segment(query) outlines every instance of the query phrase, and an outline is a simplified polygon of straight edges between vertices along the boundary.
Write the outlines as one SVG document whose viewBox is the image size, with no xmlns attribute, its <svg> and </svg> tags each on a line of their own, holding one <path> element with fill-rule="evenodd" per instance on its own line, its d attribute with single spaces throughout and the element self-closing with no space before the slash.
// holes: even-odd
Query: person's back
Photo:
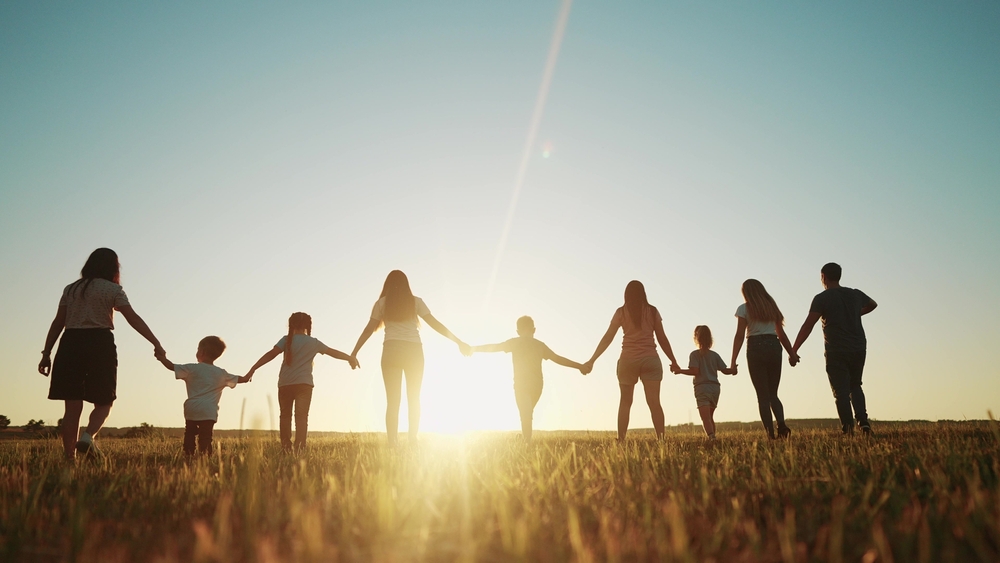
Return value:
<svg viewBox="0 0 1000 563">
<path fill-rule="evenodd" d="M 634 323 L 625 307 L 620 307 L 613 317 L 613 322 L 617 322 L 623 330 L 621 359 L 633 359 L 649 357 L 657 357 L 657 351 L 654 336 L 654 328 L 656 323 L 662 321 L 656 307 L 648 306 L 643 308 L 642 317 L 639 323 Z"/>
<path fill-rule="evenodd" d="M 860 290 L 841 286 L 827 288 L 815 297 L 809 310 L 819 314 L 822 320 L 825 346 L 827 350 L 846 351 L 860 351 L 866 349 L 867 342 L 861 318 L 863 308 L 871 302 L 870 298 Z"/>
<path fill-rule="evenodd" d="M 504 344 L 507 352 L 511 353 L 515 383 L 541 383 L 543 379 L 542 370 L 542 361 L 551 358 L 552 352 L 545 344 L 531 336 L 520 336 L 508 340 Z"/>
<path fill-rule="evenodd" d="M 278 381 L 278 387 L 301 384 L 312 386 L 314 385 L 313 373 L 314 361 L 315 356 L 323 351 L 326 347 L 321 341 L 310 335 L 298 333 L 292 335 L 291 353 L 291 363 L 282 362 L 279 372 Z M 288 335 L 281 337 L 274 347 L 284 351 Z"/>
</svg>

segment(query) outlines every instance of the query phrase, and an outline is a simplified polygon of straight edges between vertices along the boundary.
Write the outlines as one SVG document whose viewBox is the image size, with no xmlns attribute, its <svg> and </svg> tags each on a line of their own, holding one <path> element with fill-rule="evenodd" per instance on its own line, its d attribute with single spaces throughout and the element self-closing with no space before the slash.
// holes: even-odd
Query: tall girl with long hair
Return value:
<svg viewBox="0 0 1000 563">
<path fill-rule="evenodd" d="M 618 414 L 618 441 L 624 441 L 629 422 L 635 384 L 641 380 L 657 437 L 662 437 L 664 432 L 664 415 L 659 396 L 661 382 L 663 378 L 663 368 L 656 349 L 656 340 L 670 361 L 672 370 L 679 369 L 670 345 L 662 326 L 662 319 L 657 309 L 649 304 L 643 284 L 634 280 L 628 283 L 624 295 L 624 305 L 616 310 L 607 331 L 599 343 L 591 359 L 584 364 L 585 374 L 592 370 L 594 363 L 609 346 L 620 328 L 623 332 L 622 351 L 617 364 L 617 374 L 621 393 Z"/>
<path fill-rule="evenodd" d="M 165 357 L 165 351 L 144 321 L 133 309 L 120 284 L 120 266 L 117 254 L 109 248 L 98 248 L 91 253 L 81 271 L 81 278 L 65 287 L 56 314 L 48 332 L 38 370 L 43 375 L 51 377 L 48 399 L 65 401 L 65 409 L 61 432 L 66 459 L 75 459 L 76 452 L 83 454 L 100 454 L 92 440 L 103 426 L 116 399 L 117 373 L 117 350 L 112 332 L 114 311 L 119 311 L 129 324 L 152 344 L 156 358 Z M 87 427 L 80 433 L 80 421 L 84 401 L 94 404 Z M 62 333 L 62 337 L 54 361 L 50 359 L 50 352 Z"/>
<path fill-rule="evenodd" d="M 773 418 L 777 420 L 777 437 L 786 438 L 792 433 L 785 422 L 783 406 L 777 395 L 782 367 L 782 347 L 786 350 L 791 358 L 797 358 L 783 329 L 784 318 L 774 299 L 770 296 L 760 281 L 748 278 L 741 287 L 745 302 L 736 309 L 737 325 L 732 354 L 731 365 L 735 365 L 745 337 L 747 342 L 747 366 L 756 393 L 761 421 L 770 439 L 776 438 Z"/>
<path fill-rule="evenodd" d="M 329 347 L 311 335 L 312 318 L 304 312 L 296 312 L 289 317 L 287 334 L 280 339 L 271 350 L 265 353 L 248 372 L 247 379 L 251 378 L 256 370 L 274 359 L 279 355 L 284 355 L 278 377 L 279 431 L 282 448 L 289 452 L 292 448 L 291 434 L 293 411 L 295 420 L 295 450 L 305 447 L 308 429 L 308 416 L 314 386 L 313 371 L 314 359 L 317 354 L 324 354 L 350 363 L 352 369 L 357 368 L 357 362 L 347 354 Z"/>
<path fill-rule="evenodd" d="M 387 401 L 385 418 L 388 441 L 392 446 L 397 442 L 399 411 L 401 401 L 402 381 L 405 373 L 409 422 L 408 431 L 411 441 L 415 440 L 419 430 L 420 414 L 420 393 L 424 369 L 424 359 L 419 330 L 419 319 L 423 319 L 431 328 L 457 344 L 464 355 L 471 355 L 471 348 L 456 336 L 433 316 L 423 300 L 413 295 L 407 277 L 402 271 L 394 270 L 387 275 L 380 296 L 373 308 L 370 320 L 362 332 L 351 355 L 355 360 L 358 353 L 369 338 L 379 327 L 384 325 L 385 332 L 381 362 L 381 366 Z"/>
</svg>

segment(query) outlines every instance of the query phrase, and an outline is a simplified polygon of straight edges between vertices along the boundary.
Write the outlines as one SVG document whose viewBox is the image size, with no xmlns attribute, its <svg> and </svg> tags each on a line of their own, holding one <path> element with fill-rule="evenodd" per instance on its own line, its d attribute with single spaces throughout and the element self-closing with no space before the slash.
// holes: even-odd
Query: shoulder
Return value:
<svg viewBox="0 0 1000 563">
<path fill-rule="evenodd" d="M 689 355 L 689 360 L 694 361 L 695 361 L 699 358 L 700 354 L 698 349 L 691 351 Z"/>
<path fill-rule="evenodd" d="M 649 304 L 648 308 L 648 312 L 651 314 L 654 321 L 662 321 L 662 319 L 658 310 L 655 306 Z"/>
<path fill-rule="evenodd" d="M 741 303 L 737 308 L 735 314 L 736 317 L 747 318 L 747 308 L 745 303 Z"/>
<path fill-rule="evenodd" d="M 612 318 L 612 322 L 619 322 L 623 319 L 624 313 L 624 307 L 620 307 L 615 310 L 615 311 Z"/>
<path fill-rule="evenodd" d="M 429 310 L 425 302 L 419 297 L 413 296 L 415 308 L 419 311 L 427 311 Z"/>
<path fill-rule="evenodd" d="M 711 354 L 712 356 L 715 361 L 720 364 L 725 365 L 725 363 L 721 356 L 715 351 L 713 350 L 712 349 Z"/>
</svg>

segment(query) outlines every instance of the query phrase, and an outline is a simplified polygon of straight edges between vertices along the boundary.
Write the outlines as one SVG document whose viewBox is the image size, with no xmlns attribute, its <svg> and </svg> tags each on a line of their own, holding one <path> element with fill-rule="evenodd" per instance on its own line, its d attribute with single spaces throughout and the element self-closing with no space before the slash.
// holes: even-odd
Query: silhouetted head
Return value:
<svg viewBox="0 0 1000 563">
<path fill-rule="evenodd" d="M 311 317 L 307 314 L 303 312 L 296 312 L 289 317 L 288 324 L 288 332 L 284 346 L 284 363 L 291 366 L 292 360 L 292 347 L 293 335 L 298 331 L 303 331 L 307 335 L 311 335 L 311 328 L 312 324 Z"/>
<path fill-rule="evenodd" d="M 753 320 L 759 322 L 770 322 L 783 323 L 784 318 L 774 300 L 768 293 L 760 281 L 753 279 L 747 279 L 742 286 L 742 293 L 746 304 L 748 320 Z"/>
<path fill-rule="evenodd" d="M 199 341 L 197 353 L 199 361 L 204 360 L 208 362 L 213 362 L 222 355 L 226 348 L 224 341 L 217 336 L 207 336 Z"/>
<path fill-rule="evenodd" d="M 708 326 L 703 325 L 695 326 L 694 333 L 694 340 L 700 350 L 705 351 L 711 349 L 713 342 L 712 334 Z"/>
<path fill-rule="evenodd" d="M 821 270 L 821 280 L 824 286 L 826 287 L 839 285 L 842 273 L 842 269 L 840 265 L 832 262 L 824 265 Z"/>
<path fill-rule="evenodd" d="M 98 248 L 91 253 L 81 271 L 81 279 L 74 283 L 73 291 L 82 284 L 82 294 L 85 294 L 87 288 L 94 279 L 103 279 L 118 284 L 120 283 L 120 266 L 117 254 L 112 250 L 108 248 Z"/>
<path fill-rule="evenodd" d="M 624 294 L 624 309 L 625 315 L 634 328 L 641 328 L 643 317 L 650 307 L 643 284 L 639 281 L 633 280 L 627 284 Z"/>
<path fill-rule="evenodd" d="M 533 319 L 529 316 L 523 316 L 517 319 L 517 332 L 519 336 L 526 337 L 532 337 L 535 332 L 535 325 Z"/>
<path fill-rule="evenodd" d="M 393 270 L 386 277 L 380 298 L 385 298 L 385 308 L 383 317 L 384 321 L 404 321 L 416 319 L 415 301 L 406 275 L 401 270 Z"/>
</svg>

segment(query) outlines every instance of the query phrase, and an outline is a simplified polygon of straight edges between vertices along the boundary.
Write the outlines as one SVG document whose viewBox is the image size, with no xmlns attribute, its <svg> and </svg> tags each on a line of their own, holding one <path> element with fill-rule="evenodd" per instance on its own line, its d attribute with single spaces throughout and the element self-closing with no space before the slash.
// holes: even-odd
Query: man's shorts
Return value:
<svg viewBox="0 0 1000 563">
<path fill-rule="evenodd" d="M 635 385 L 640 379 L 644 381 L 662 381 L 663 377 L 663 369 L 661 361 L 658 356 L 645 357 L 630 359 L 623 358 L 618 360 L 617 369 L 617 377 L 621 385 Z"/>
<path fill-rule="evenodd" d="M 63 334 L 52 365 L 50 387 L 48 398 L 54 400 L 82 400 L 98 405 L 110 405 L 116 400 L 117 366 L 117 353 L 113 335 L 110 329 L 66 329 Z"/>
<path fill-rule="evenodd" d="M 695 386 L 694 389 L 694 393 L 696 400 L 697 407 L 709 407 L 716 408 L 718 405 L 721 389 L 721 385 L 708 383 Z"/>
</svg>

